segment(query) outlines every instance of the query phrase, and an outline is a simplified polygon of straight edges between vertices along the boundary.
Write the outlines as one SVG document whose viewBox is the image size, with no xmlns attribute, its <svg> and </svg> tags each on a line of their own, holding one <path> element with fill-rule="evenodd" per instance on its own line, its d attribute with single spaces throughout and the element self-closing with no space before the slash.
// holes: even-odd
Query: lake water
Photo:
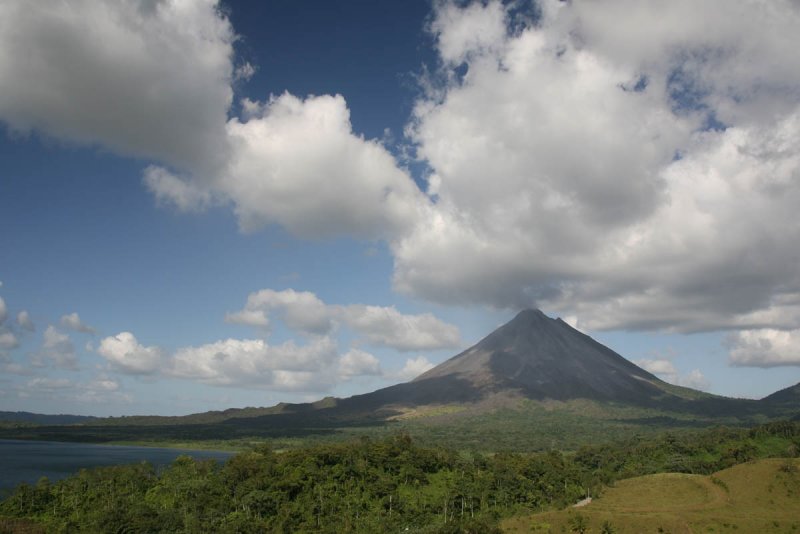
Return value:
<svg viewBox="0 0 800 534">
<path fill-rule="evenodd" d="M 21 482 L 35 483 L 41 476 L 46 476 L 52 481 L 62 479 L 84 468 L 113 465 L 136 463 L 147 461 L 157 466 L 167 465 L 180 455 L 188 455 L 198 459 L 214 458 L 222 463 L 233 454 L 227 452 L 124 446 L 117 446 L 71 443 L 11 440 L 0 440 L 0 498 Z"/>
</svg>

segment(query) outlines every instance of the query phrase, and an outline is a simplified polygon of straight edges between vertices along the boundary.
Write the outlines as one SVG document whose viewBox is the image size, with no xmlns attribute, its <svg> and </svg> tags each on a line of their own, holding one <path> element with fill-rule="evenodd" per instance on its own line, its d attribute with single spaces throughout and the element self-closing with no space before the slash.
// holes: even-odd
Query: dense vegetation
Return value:
<svg viewBox="0 0 800 534">
<path fill-rule="evenodd" d="M 332 417 L 324 411 L 262 414 L 272 409 L 250 409 L 213 412 L 182 417 L 125 417 L 96 420 L 74 425 L 49 425 L 11 424 L 4 428 L 0 422 L 0 438 L 15 439 L 151 445 L 234 450 L 247 450 L 252 443 L 269 440 L 275 450 L 346 441 L 365 434 L 378 441 L 398 432 L 410 433 L 418 444 L 484 452 L 538 452 L 553 449 L 574 450 L 584 444 L 617 441 L 633 434 L 654 435 L 670 430 L 681 432 L 722 424 L 730 426 L 752 426 L 774 419 L 765 415 L 745 417 L 714 414 L 705 416 L 582 399 L 546 402 L 515 398 L 484 406 L 447 405 L 417 409 L 414 413 L 391 419 L 361 415 L 350 418 Z"/>
<path fill-rule="evenodd" d="M 757 457 L 796 456 L 800 447 L 800 422 L 769 423 L 749 430 L 720 428 L 693 434 L 665 434 L 655 438 L 637 437 L 614 444 L 584 447 L 571 455 L 555 451 L 532 454 L 504 453 L 485 455 L 416 445 L 406 433 L 378 440 L 364 438 L 345 443 L 333 443 L 276 453 L 264 445 L 233 457 L 223 465 L 182 457 L 160 472 L 147 463 L 85 470 L 53 485 L 44 478 L 36 485 L 21 485 L 0 506 L 0 516 L 7 526 L 22 517 L 55 532 L 378 532 L 406 530 L 421 532 L 491 532 L 502 517 L 564 507 L 590 492 L 595 494 L 617 479 L 668 471 L 707 474 Z"/>
</svg>

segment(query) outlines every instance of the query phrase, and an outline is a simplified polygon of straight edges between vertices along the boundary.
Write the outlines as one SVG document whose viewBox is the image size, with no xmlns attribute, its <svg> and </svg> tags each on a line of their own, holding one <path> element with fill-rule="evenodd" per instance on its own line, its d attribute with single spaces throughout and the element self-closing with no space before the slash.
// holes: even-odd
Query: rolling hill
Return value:
<svg viewBox="0 0 800 534">
<path fill-rule="evenodd" d="M 601 532 L 604 524 L 610 526 L 615 533 L 667 532 L 678 534 L 697 532 L 715 532 L 780 533 L 800 531 L 800 517 L 798 505 L 800 501 L 800 462 L 796 459 L 763 459 L 731 467 L 708 476 L 679 473 L 662 473 L 619 481 L 591 503 L 583 507 L 549 512 L 505 520 L 503 530 L 508 533 L 565 532 L 573 531 L 581 516 L 588 532 Z"/>
</svg>

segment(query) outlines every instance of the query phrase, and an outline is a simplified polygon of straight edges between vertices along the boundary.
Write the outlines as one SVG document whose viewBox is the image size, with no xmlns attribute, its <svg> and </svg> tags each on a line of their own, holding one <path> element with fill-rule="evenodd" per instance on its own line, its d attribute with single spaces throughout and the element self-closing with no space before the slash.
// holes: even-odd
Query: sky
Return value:
<svg viewBox="0 0 800 534">
<path fill-rule="evenodd" d="M 669 382 L 729 396 L 759 398 L 800 381 L 800 44 L 800 4 L 789 0 L 640 2 L 478 1 L 419 0 L 391 1 L 77 0 L 73 2 L 6 0 L 0 11 L 0 410 L 97 415 L 176 414 L 347 396 L 408 380 L 465 349 L 525 308 L 535 307 L 564 320 Z"/>
</svg>

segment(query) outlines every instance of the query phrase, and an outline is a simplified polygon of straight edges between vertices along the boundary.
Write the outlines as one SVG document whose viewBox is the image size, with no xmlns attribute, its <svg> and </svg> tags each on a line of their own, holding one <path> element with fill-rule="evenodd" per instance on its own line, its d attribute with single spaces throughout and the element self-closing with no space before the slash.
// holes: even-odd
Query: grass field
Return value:
<svg viewBox="0 0 800 534">
<path fill-rule="evenodd" d="M 502 523 L 503 531 L 510 533 L 560 533 L 579 532 L 578 523 L 585 522 L 587 533 L 615 532 L 621 534 L 663 533 L 680 534 L 715 533 L 800 533 L 800 459 L 766 459 L 735 466 L 709 476 L 670 473 L 645 476 L 621 481 L 587 506 L 512 518 Z M 603 530 L 604 524 L 612 530 Z"/>
</svg>

